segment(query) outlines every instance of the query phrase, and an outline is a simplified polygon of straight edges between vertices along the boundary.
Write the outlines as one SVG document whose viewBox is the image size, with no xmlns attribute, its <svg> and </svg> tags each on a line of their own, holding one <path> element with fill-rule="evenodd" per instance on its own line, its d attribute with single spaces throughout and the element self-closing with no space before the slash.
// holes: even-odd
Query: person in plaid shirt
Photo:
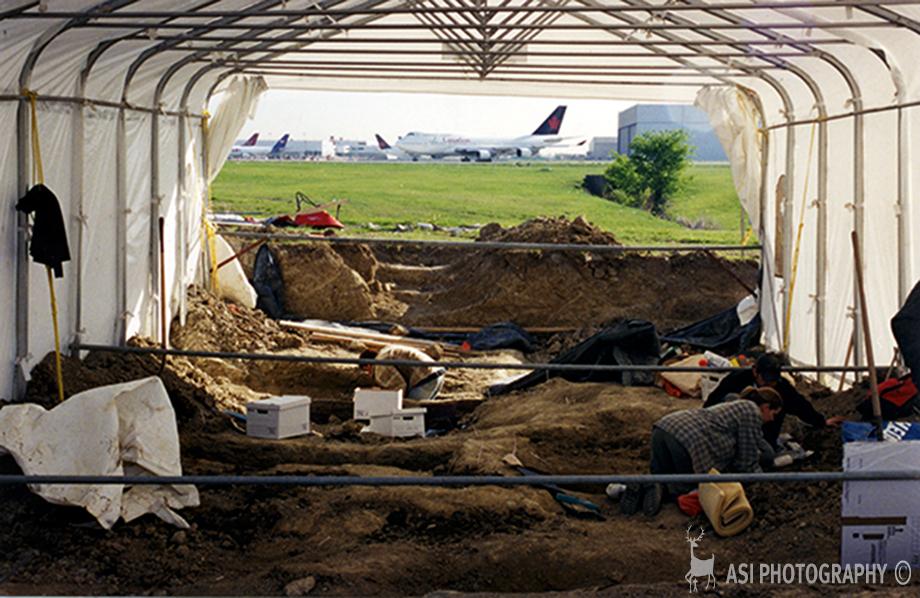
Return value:
<svg viewBox="0 0 920 598">
<path fill-rule="evenodd" d="M 711 408 L 683 410 L 666 415 L 654 424 L 651 442 L 650 470 L 652 474 L 691 473 L 707 473 L 714 468 L 721 472 L 760 472 L 761 446 L 763 442 L 762 426 L 773 419 L 782 409 L 783 399 L 775 390 L 768 388 L 747 388 L 738 399 Z M 621 511 L 628 515 L 634 514 L 640 501 L 647 516 L 657 514 L 665 490 L 661 484 L 648 484 L 643 487 L 636 485 L 628 486 L 621 500 Z M 669 484 L 667 490 L 670 495 L 677 496 L 693 489 L 696 484 Z"/>
</svg>

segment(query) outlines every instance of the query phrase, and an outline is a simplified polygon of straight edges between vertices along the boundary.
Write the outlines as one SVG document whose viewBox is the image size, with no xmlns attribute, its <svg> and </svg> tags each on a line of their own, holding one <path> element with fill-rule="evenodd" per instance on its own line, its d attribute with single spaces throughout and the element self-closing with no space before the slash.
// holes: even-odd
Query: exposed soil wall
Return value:
<svg viewBox="0 0 920 598">
<path fill-rule="evenodd" d="M 180 532 L 150 515 L 103 532 L 83 510 L 48 504 L 21 486 L 0 484 L 0 574 L 12 573 L 0 586 L 7 594 L 268 595 L 384 596 L 559 592 L 558 596 L 666 596 L 689 591 L 684 578 L 690 562 L 687 528 L 710 530 L 704 515 L 689 518 L 670 502 L 656 518 L 622 516 L 601 485 L 573 486 L 568 492 L 599 505 L 601 518 L 568 513 L 546 490 L 527 486 L 200 486 L 201 506 L 181 512 L 192 528 Z M 183 471 L 193 475 L 292 475 L 357 476 L 520 475 L 501 461 L 514 453 L 526 467 L 547 474 L 633 474 L 647 471 L 652 422 L 672 410 L 700 407 L 698 399 L 676 399 L 657 387 L 569 383 L 557 378 L 525 391 L 485 399 L 485 387 L 520 370 L 450 368 L 440 399 L 459 417 L 460 427 L 444 435 L 404 440 L 365 433 L 351 418 L 353 389 L 370 381 L 355 365 L 168 357 L 96 353 L 79 360 L 64 358 L 66 393 L 159 373 L 168 389 L 180 430 Z M 694 322 L 732 306 L 747 292 L 713 260 L 699 254 L 647 255 L 467 248 L 418 249 L 404 246 L 278 245 L 273 247 L 288 289 L 284 309 L 310 318 L 391 320 L 404 325 L 479 326 L 510 319 L 524 326 L 569 326 L 573 330 L 547 338 L 536 357 L 505 350 L 460 358 L 508 365 L 550 358 L 608 321 L 625 317 L 650 319 L 662 330 Z M 744 563 L 837 563 L 840 549 L 840 484 L 759 484 L 746 487 L 756 521 L 738 537 L 722 538 L 707 530 L 695 555 L 714 556 L 719 595 L 833 596 L 877 590 L 904 597 L 911 588 L 851 586 L 740 586 L 723 583 L 730 565 Z M 313 357 L 356 357 L 362 344 L 319 342 L 306 333 L 281 326 L 256 311 L 224 303 L 201 289 L 191 289 L 188 323 L 173 322 L 170 339 L 178 348 Z M 277 441 L 249 439 L 224 411 L 243 411 L 245 402 L 276 394 L 311 395 L 313 435 Z M 482 240 L 571 239 L 585 245 L 599 237 L 608 246 L 616 241 L 583 222 L 548 219 L 514 229 L 484 228 Z M 791 470 L 839 471 L 842 447 L 837 430 L 808 430 L 787 417 L 789 432 L 816 455 Z M 853 407 L 865 394 L 864 387 L 837 394 L 799 380 L 798 385 L 823 412 L 856 418 Z M 50 355 L 34 370 L 27 399 L 52 408 L 56 395 L 53 359 Z M 730 261 L 727 266 L 750 285 L 755 281 L 755 263 Z M 1 457 L 0 474 L 19 473 L 11 457 Z"/>
</svg>

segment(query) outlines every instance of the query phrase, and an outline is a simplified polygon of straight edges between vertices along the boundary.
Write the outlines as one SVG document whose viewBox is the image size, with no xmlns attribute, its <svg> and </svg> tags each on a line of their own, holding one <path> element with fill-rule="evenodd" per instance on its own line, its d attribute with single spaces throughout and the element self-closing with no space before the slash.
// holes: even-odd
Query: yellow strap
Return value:
<svg viewBox="0 0 920 598">
<path fill-rule="evenodd" d="M 21 94 L 29 98 L 32 119 L 31 126 L 32 171 L 32 176 L 33 184 L 43 183 L 43 173 L 37 121 L 37 112 L 36 107 L 38 94 L 28 90 L 24 90 Z"/>
<path fill-rule="evenodd" d="M 60 347 L 58 323 L 56 303 L 52 273 L 52 268 L 46 265 L 46 271 L 50 291 L 51 299 L 55 345 L 55 350 L 57 377 L 58 391 L 59 402 L 64 402 L 64 397 Z"/>
<path fill-rule="evenodd" d="M 743 246 L 747 245 L 748 242 L 753 235 L 754 231 L 753 227 L 749 225 L 741 244 Z"/>
<path fill-rule="evenodd" d="M 216 236 L 216 229 L 208 219 L 208 215 L 211 211 L 212 201 L 212 192 L 210 183 L 209 166 L 208 138 L 210 114 L 205 110 L 201 128 L 205 134 L 203 146 L 205 166 L 206 200 L 203 204 L 202 218 L 202 249 L 209 257 L 209 279 L 211 292 L 220 295 L 220 288 L 217 273 Z M 191 125 L 189 120 L 189 127 L 191 135 Z"/>
<path fill-rule="evenodd" d="M 817 124 L 817 120 L 813 123 L 807 164 L 805 183 L 803 191 L 803 198 L 792 264 L 792 271 L 789 289 L 789 298 L 787 306 L 784 328 L 785 332 L 783 344 L 783 353 L 788 353 L 790 320 L 792 308 L 791 310 L 793 296 L 797 274 L 797 268 L 803 228 L 804 222 L 805 209 L 807 202 L 807 197 L 810 174 L 810 168 L 813 152 L 815 135 Z"/>
<path fill-rule="evenodd" d="M 31 113 L 31 139 L 32 161 L 32 178 L 34 184 L 43 184 L 43 172 L 39 139 L 39 131 L 37 121 L 37 112 L 36 107 L 38 94 L 31 91 L 25 90 L 21 93 L 29 98 Z M 47 278 L 49 286 L 55 343 L 55 353 L 58 393 L 59 402 L 63 402 L 64 398 L 58 320 L 55 294 L 51 267 L 46 265 Z"/>
</svg>

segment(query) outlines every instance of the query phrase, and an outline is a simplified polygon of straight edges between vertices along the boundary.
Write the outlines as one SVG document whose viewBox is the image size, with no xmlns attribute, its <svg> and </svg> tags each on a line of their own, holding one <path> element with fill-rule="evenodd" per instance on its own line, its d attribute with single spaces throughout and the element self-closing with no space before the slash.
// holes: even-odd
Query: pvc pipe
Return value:
<svg viewBox="0 0 920 598">
<path fill-rule="evenodd" d="M 270 354 L 203 351 L 138 347 L 126 347 L 85 344 L 72 344 L 71 350 L 182 356 L 189 357 L 212 357 L 230 359 L 242 359 L 293 362 L 337 364 L 377 365 L 438 366 L 448 368 L 486 369 L 507 369 L 553 371 L 567 371 L 648 372 L 727 372 L 744 371 L 750 368 L 736 367 L 682 366 L 650 365 L 601 365 L 545 363 L 496 363 L 446 362 L 442 361 L 428 362 L 405 360 L 368 359 L 339 357 L 318 357 Z M 787 372 L 826 372 L 849 371 L 855 372 L 868 371 L 867 366 L 794 366 L 781 368 Z"/>
<path fill-rule="evenodd" d="M 0 484 L 135 485 L 272 485 L 295 486 L 526 486 L 543 484 L 574 485 L 621 483 L 656 483 L 759 482 L 782 483 L 866 481 L 907 481 L 920 479 L 920 470 L 887 470 L 879 471 L 762 473 L 682 474 L 611 474 L 589 475 L 489 476 L 314 476 L 310 475 L 276 476 L 135 476 L 38 476 L 16 475 L 0 476 Z"/>
</svg>

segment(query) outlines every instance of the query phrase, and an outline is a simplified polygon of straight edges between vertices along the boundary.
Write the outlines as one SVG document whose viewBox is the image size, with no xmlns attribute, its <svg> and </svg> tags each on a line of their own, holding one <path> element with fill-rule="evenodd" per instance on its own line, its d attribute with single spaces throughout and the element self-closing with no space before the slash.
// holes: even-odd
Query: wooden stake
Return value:
<svg viewBox="0 0 920 598">
<path fill-rule="evenodd" d="M 874 422 L 877 432 L 877 438 L 879 442 L 883 441 L 882 419 L 877 382 L 877 377 L 871 340 L 864 288 L 858 236 L 857 231 L 852 231 L 851 236 L 854 252 L 857 286 L 860 304 L 861 319 L 864 333 L 866 354 L 869 371 L 871 398 Z"/>
</svg>

